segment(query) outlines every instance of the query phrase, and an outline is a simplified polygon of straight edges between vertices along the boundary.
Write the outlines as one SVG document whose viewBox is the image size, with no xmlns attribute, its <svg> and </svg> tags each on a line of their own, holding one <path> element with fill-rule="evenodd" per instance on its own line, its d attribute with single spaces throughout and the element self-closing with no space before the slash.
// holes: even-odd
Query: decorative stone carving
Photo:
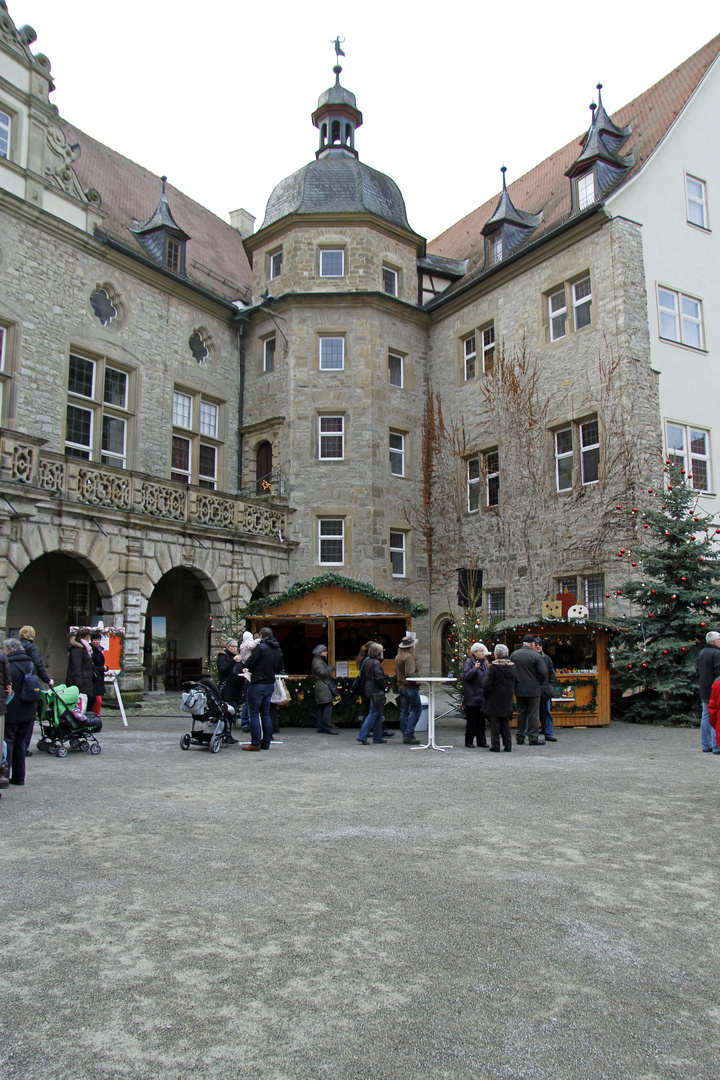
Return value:
<svg viewBox="0 0 720 1080">
<path fill-rule="evenodd" d="M 174 520 L 185 521 L 187 517 L 187 494 L 185 490 L 167 487 L 162 485 L 145 482 L 140 486 L 140 508 L 141 512 L 157 517 L 169 518 Z"/>
<path fill-rule="evenodd" d="M 35 459 L 36 447 L 19 444 L 15 444 L 13 448 L 12 461 L 12 480 L 23 483 L 30 483 L 32 479 L 32 475 Z"/>
<path fill-rule="evenodd" d="M 52 127 L 47 130 L 47 145 L 49 152 L 49 159 L 45 169 L 45 177 L 58 187 L 84 204 L 89 202 L 71 164 L 80 157 L 80 148 L 79 144 L 68 145 L 63 131 L 59 128 Z"/>
<path fill-rule="evenodd" d="M 96 316 L 104 327 L 107 324 L 117 317 L 118 312 L 105 289 L 97 289 L 90 297 L 90 303 Z"/>
<path fill-rule="evenodd" d="M 131 491 L 130 478 L 81 467 L 78 471 L 77 489 L 79 501 L 118 510 L 126 511 L 131 508 Z"/>
<path fill-rule="evenodd" d="M 63 491 L 65 483 L 65 463 L 61 461 L 54 461 L 41 458 L 38 465 L 38 486 L 45 490 L 61 493 Z"/>
<path fill-rule="evenodd" d="M 269 508 L 247 504 L 244 509 L 242 528 L 245 532 L 267 536 L 276 536 L 285 535 L 285 514 Z"/>
<path fill-rule="evenodd" d="M 209 353 L 208 344 L 204 338 L 204 336 L 200 330 L 196 330 L 190 337 L 188 343 L 190 350 L 198 364 L 202 364 L 208 359 Z"/>
<path fill-rule="evenodd" d="M 203 494 L 198 494 L 196 502 L 196 518 L 199 523 L 231 529 L 235 527 L 235 504 L 232 500 L 223 499 Z"/>
</svg>

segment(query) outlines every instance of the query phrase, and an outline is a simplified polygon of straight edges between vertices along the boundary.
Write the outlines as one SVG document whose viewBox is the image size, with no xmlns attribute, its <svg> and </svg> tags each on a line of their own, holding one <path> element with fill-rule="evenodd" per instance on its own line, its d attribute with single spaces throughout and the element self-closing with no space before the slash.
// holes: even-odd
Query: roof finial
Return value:
<svg viewBox="0 0 720 1080">
<path fill-rule="evenodd" d="M 336 55 L 336 64 L 333 69 L 336 76 L 336 85 L 340 85 L 339 80 L 340 73 L 342 72 L 342 68 L 339 63 L 339 58 L 346 55 L 345 54 L 340 45 L 345 42 L 345 39 L 337 36 L 333 43 Z"/>
<path fill-rule="evenodd" d="M 502 178 L 503 190 L 506 190 L 506 180 L 505 175 L 507 170 L 506 166 L 503 165 L 501 168 Z"/>
<path fill-rule="evenodd" d="M 589 107 L 592 114 L 592 118 L 591 125 L 595 123 L 595 114 L 598 107 L 595 102 L 591 102 Z"/>
<path fill-rule="evenodd" d="M 167 176 L 163 175 L 162 177 L 161 175 L 162 187 L 162 196 L 165 197 L 166 195 L 166 186 Z"/>
</svg>

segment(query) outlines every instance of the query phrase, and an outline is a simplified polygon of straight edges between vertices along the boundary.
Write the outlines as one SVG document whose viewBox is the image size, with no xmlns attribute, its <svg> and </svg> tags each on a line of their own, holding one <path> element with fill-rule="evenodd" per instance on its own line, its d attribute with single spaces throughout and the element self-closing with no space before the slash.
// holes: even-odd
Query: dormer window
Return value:
<svg viewBox="0 0 720 1080">
<path fill-rule="evenodd" d="M 577 201 L 579 210 L 582 210 L 593 204 L 595 200 L 595 181 L 594 174 L 592 171 L 580 177 L 577 181 Z"/>
<path fill-rule="evenodd" d="M 167 243 L 167 249 L 166 266 L 174 273 L 180 273 L 181 263 L 181 256 L 182 250 L 181 245 L 178 241 L 168 238 Z"/>
<path fill-rule="evenodd" d="M 166 177 L 162 177 L 162 192 L 160 201 L 154 213 L 147 221 L 143 222 L 131 218 L 130 229 L 145 254 L 156 263 L 167 268 L 171 273 L 185 276 L 185 265 L 186 243 L 190 238 L 180 227 L 172 216 L 166 194 Z"/>
<path fill-rule="evenodd" d="M 496 265 L 502 260 L 503 254 L 503 249 L 502 234 L 499 232 L 488 238 L 488 244 L 489 264 L 492 266 Z"/>
</svg>

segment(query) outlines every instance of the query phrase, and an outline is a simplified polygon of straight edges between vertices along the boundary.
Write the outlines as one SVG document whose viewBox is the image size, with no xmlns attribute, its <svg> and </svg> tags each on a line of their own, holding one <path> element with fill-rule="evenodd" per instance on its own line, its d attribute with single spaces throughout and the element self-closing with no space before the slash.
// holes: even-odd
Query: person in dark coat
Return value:
<svg viewBox="0 0 720 1080">
<path fill-rule="evenodd" d="M 269 626 L 260 629 L 260 640 L 247 659 L 246 666 L 251 675 L 248 697 L 251 743 L 242 747 L 244 751 L 269 749 L 272 738 L 272 721 L 270 708 L 275 676 L 284 670 L 284 660 L 280 646 Z"/>
<path fill-rule="evenodd" d="M 383 648 L 378 642 L 374 642 L 369 645 L 368 656 L 363 668 L 362 677 L 363 684 L 361 696 L 369 702 L 369 708 L 356 740 L 363 744 L 367 744 L 367 736 L 372 726 L 373 732 L 373 743 L 382 743 L 386 741 L 383 736 L 383 703 L 381 703 L 387 682 L 387 678 L 380 659 L 383 654 Z"/>
<path fill-rule="evenodd" d="M 102 700 L 105 690 L 105 676 L 106 668 L 104 652 L 101 645 L 103 634 L 99 631 L 93 631 L 90 638 L 91 649 L 92 675 L 94 700 L 88 704 L 88 712 L 93 712 L 95 716 L 100 716 Z"/>
<path fill-rule="evenodd" d="M 545 744 L 538 739 L 539 727 L 539 710 L 542 687 L 547 685 L 547 675 L 545 665 L 535 650 L 535 642 L 534 635 L 524 635 L 522 645 L 511 654 L 510 659 L 515 665 L 517 671 L 518 683 L 516 691 L 517 717 L 516 742 L 520 745 L 525 742 L 526 727 L 529 745 L 536 746 Z"/>
<path fill-rule="evenodd" d="M 517 672 L 515 666 L 508 658 L 508 647 L 499 643 L 494 650 L 495 658 L 489 666 L 484 682 L 484 711 L 490 721 L 491 752 L 499 752 L 501 736 L 504 751 L 511 752 L 512 746 L 510 731 L 513 698 L 515 694 L 518 680 Z"/>
<path fill-rule="evenodd" d="M 90 642 L 91 628 L 79 628 L 71 642 L 68 648 L 68 665 L 66 677 L 66 686 L 76 686 L 80 692 L 86 696 L 89 704 L 94 700 L 92 653 Z"/>
<path fill-rule="evenodd" d="M 6 708 L 6 697 L 12 689 L 12 674 L 4 650 L 0 655 L 2 656 L 2 668 L 0 672 L 0 748 L 1 751 L 4 738 L 4 727 Z M 7 760 L 0 765 L 0 787 L 4 788 L 8 786 L 8 778 L 9 768 Z"/>
<path fill-rule="evenodd" d="M 21 697 L 21 691 L 25 675 L 33 672 L 33 664 L 30 658 L 24 651 L 22 643 L 17 639 L 6 639 L 3 643 L 3 650 L 6 656 L 11 674 L 11 686 L 15 697 L 6 705 L 5 724 L 5 737 L 9 770 L 9 784 L 21 786 L 25 783 L 25 742 L 28 726 L 32 730 L 36 715 L 37 701 L 24 702 Z"/>
<path fill-rule="evenodd" d="M 26 625 L 20 628 L 19 637 L 24 650 L 33 662 L 35 668 L 35 672 L 41 680 L 49 686 L 55 685 L 46 670 L 39 650 L 35 644 L 36 630 L 30 625 Z M 26 736 L 26 756 L 32 756 L 33 751 L 29 749 L 33 732 L 33 727 L 31 727 Z"/>
<path fill-rule="evenodd" d="M 464 693 L 463 702 L 466 718 L 465 747 L 472 748 L 476 739 L 478 748 L 488 748 L 485 734 L 484 699 L 483 683 L 487 673 L 488 667 L 485 657 L 490 654 L 482 642 L 475 642 L 471 647 L 469 656 L 465 661 L 463 668 Z"/>
<path fill-rule="evenodd" d="M 709 705 L 714 680 L 720 677 L 720 633 L 716 631 L 709 631 L 706 635 L 706 646 L 700 653 L 698 659 L 698 667 L 699 685 L 702 708 L 701 727 L 701 746 L 702 752 L 712 752 L 717 746 L 716 734 L 710 722 Z"/>
<path fill-rule="evenodd" d="M 244 665 L 239 654 L 237 640 L 229 638 L 223 650 L 217 654 L 216 663 L 218 674 L 218 684 L 223 700 L 232 706 L 237 714 L 238 704 L 242 695 L 242 684 L 244 680 L 242 673 Z"/>
<path fill-rule="evenodd" d="M 540 725 L 546 741 L 556 742 L 558 738 L 554 737 L 554 726 L 551 708 L 551 702 L 555 692 L 556 684 L 555 668 L 551 657 L 544 652 L 542 638 L 535 637 L 535 649 L 545 665 L 547 674 L 548 684 L 541 689 L 540 711 Z"/>
<path fill-rule="evenodd" d="M 332 707 L 336 693 L 336 688 L 333 682 L 334 668 L 327 664 L 328 650 L 326 645 L 320 643 L 313 650 L 312 673 L 314 677 L 314 694 L 317 707 L 317 733 L 338 735 L 339 733 L 332 723 Z"/>
</svg>

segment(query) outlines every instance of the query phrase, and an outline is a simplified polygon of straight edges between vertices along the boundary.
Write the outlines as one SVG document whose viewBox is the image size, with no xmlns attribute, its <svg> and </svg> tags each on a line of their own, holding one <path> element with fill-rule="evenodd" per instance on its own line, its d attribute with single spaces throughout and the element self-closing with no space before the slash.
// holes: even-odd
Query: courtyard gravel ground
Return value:
<svg viewBox="0 0 720 1080">
<path fill-rule="evenodd" d="M 460 719 L 442 721 L 438 741 L 455 744 L 447 754 L 411 750 L 396 738 L 382 746 L 358 746 L 350 729 L 331 739 L 307 729 L 283 730 L 283 745 L 261 754 L 178 748 L 188 724 L 173 700 L 149 701 L 124 730 L 116 714 L 106 713 L 100 756 L 72 752 L 64 761 L 37 752 L 29 762 L 26 787 L 6 790 L 0 803 L 1 855 L 0 1075 L 6 1080 L 370 1080 L 485 1080 L 716 1080 L 720 1074 L 720 966 L 717 839 L 720 757 L 701 753 L 699 730 L 612 725 L 609 729 L 559 730 L 557 744 L 498 754 L 464 749 Z"/>
</svg>

